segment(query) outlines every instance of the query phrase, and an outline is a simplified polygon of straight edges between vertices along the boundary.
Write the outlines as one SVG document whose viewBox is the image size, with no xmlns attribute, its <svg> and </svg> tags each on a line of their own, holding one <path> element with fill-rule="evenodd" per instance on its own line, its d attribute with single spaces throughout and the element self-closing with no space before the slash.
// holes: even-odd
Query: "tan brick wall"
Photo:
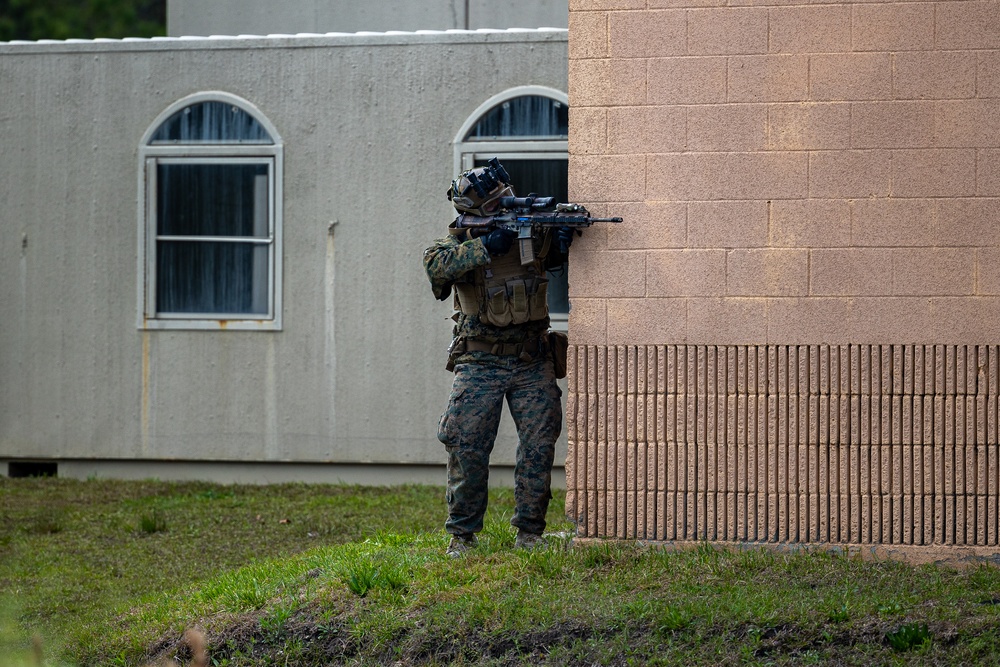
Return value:
<svg viewBox="0 0 1000 667">
<path fill-rule="evenodd" d="M 568 431 L 572 448 L 566 479 L 581 535 L 669 541 L 697 540 L 832 543 L 931 547 L 949 545 L 977 548 L 984 554 L 997 551 L 1000 528 L 998 513 L 1000 347 L 939 345 L 667 346 L 576 346 L 571 361 Z"/>
<path fill-rule="evenodd" d="M 997 470 L 985 463 L 996 456 L 995 410 L 956 408 L 927 428 L 888 429 L 854 413 L 835 453 L 817 434 L 843 425 L 837 414 L 781 408 L 824 395 L 807 382 L 760 396 L 758 425 L 767 433 L 799 433 L 821 458 L 837 455 L 837 468 L 797 467 L 795 490 L 778 482 L 760 491 L 769 510 L 766 529 L 740 532 L 731 511 L 713 524 L 708 518 L 709 498 L 727 508 L 736 500 L 719 486 L 732 470 L 706 456 L 671 458 L 664 446 L 699 452 L 707 438 L 728 457 L 738 450 L 740 432 L 718 426 L 719 405 L 737 397 L 726 374 L 731 354 L 808 360 L 818 368 L 839 354 L 856 355 L 914 387 L 928 374 L 921 365 L 895 365 L 894 355 L 932 352 L 936 372 L 978 386 L 975 392 L 946 394 L 941 383 L 894 394 L 885 383 L 867 384 L 864 391 L 828 391 L 841 408 L 855 400 L 888 407 L 876 419 L 913 424 L 912 410 L 963 395 L 974 406 L 995 404 L 997 383 L 982 383 L 983 368 L 967 366 L 970 355 L 992 361 L 1000 331 L 1000 0 L 821 4 L 777 0 L 643 0 L 569 0 L 570 195 L 596 212 L 623 215 L 625 223 L 592 228 L 573 245 L 570 333 L 577 359 L 570 389 L 570 498 L 586 535 L 649 538 L 994 546 L 987 523 L 996 534 Z M 668 392 L 643 393 L 641 380 L 610 388 L 630 354 L 642 357 L 651 378 L 676 383 L 669 350 L 711 360 L 697 373 L 711 393 L 674 392 L 685 404 L 686 427 L 661 440 L 669 414 L 648 408 Z M 872 455 L 897 456 L 896 447 L 922 448 L 919 469 L 899 458 L 892 484 L 912 474 L 952 485 L 946 490 L 903 492 L 872 477 L 864 490 L 832 484 L 842 475 L 859 480 Z M 933 431 L 959 419 L 973 438 L 975 469 L 957 481 L 955 441 Z M 703 508 L 697 519 L 669 500 L 671 481 L 687 475 L 686 499 Z M 782 440 L 764 438 L 753 442 L 776 475 L 787 474 L 776 449 Z M 856 501 L 851 518 L 800 509 Z M 948 353 L 967 365 L 950 368 Z"/>
</svg>

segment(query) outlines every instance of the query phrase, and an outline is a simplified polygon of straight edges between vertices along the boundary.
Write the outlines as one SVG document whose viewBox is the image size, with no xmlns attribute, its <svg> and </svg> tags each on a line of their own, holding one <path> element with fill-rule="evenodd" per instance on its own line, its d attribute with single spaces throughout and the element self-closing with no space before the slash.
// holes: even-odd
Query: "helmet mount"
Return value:
<svg viewBox="0 0 1000 667">
<path fill-rule="evenodd" d="M 495 156 L 484 166 L 465 171 L 453 181 L 448 193 L 448 197 L 458 211 L 483 216 L 493 215 L 500 206 L 500 198 L 514 196 L 514 190 L 510 182 L 510 176 Z"/>
</svg>

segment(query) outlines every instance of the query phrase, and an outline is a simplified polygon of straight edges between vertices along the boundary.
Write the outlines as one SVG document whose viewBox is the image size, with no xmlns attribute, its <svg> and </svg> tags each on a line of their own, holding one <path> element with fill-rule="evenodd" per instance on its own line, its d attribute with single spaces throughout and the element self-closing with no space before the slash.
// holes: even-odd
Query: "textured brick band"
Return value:
<svg viewBox="0 0 1000 667">
<path fill-rule="evenodd" d="M 866 545 L 954 545 L 993 548 L 998 545 L 998 388 L 1000 384 L 1000 346 L 910 345 L 780 346 L 663 346 L 571 347 L 568 402 L 567 510 L 577 518 L 580 537 L 615 537 L 654 540 Z"/>
</svg>

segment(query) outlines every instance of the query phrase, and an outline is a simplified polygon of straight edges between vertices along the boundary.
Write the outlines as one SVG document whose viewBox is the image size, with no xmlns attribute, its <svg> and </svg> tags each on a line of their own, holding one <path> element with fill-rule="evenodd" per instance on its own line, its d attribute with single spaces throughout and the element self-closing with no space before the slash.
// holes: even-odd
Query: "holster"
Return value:
<svg viewBox="0 0 1000 667">
<path fill-rule="evenodd" d="M 568 337 L 566 333 L 559 331 L 547 331 L 547 337 L 548 349 L 552 360 L 556 378 L 559 379 L 565 378 L 567 374 L 568 350 Z"/>
<path fill-rule="evenodd" d="M 452 341 L 448 348 L 448 357 L 446 367 L 447 372 L 454 372 L 455 362 L 458 357 L 466 352 L 465 339 L 457 337 L 452 340 Z"/>
</svg>

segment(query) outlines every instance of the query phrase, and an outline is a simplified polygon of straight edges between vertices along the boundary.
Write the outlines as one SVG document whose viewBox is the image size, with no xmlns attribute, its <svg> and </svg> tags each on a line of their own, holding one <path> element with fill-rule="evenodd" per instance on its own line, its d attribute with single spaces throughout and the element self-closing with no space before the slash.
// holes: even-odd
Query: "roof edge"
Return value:
<svg viewBox="0 0 1000 667">
<path fill-rule="evenodd" d="M 293 47 L 311 47 L 368 44 L 373 45 L 419 44 L 440 41 L 455 43 L 492 41 L 515 41 L 558 40 L 567 38 L 568 30 L 564 28 L 541 27 L 537 28 L 521 28 L 464 30 L 460 29 L 371 32 L 371 31 L 253 35 L 167 36 L 147 38 L 130 37 L 119 39 L 99 38 L 91 39 L 43 40 L 32 41 L 16 40 L 0 43 L 0 53 L 32 51 L 62 51 L 106 49 L 136 50 L 194 48 Z"/>
</svg>

